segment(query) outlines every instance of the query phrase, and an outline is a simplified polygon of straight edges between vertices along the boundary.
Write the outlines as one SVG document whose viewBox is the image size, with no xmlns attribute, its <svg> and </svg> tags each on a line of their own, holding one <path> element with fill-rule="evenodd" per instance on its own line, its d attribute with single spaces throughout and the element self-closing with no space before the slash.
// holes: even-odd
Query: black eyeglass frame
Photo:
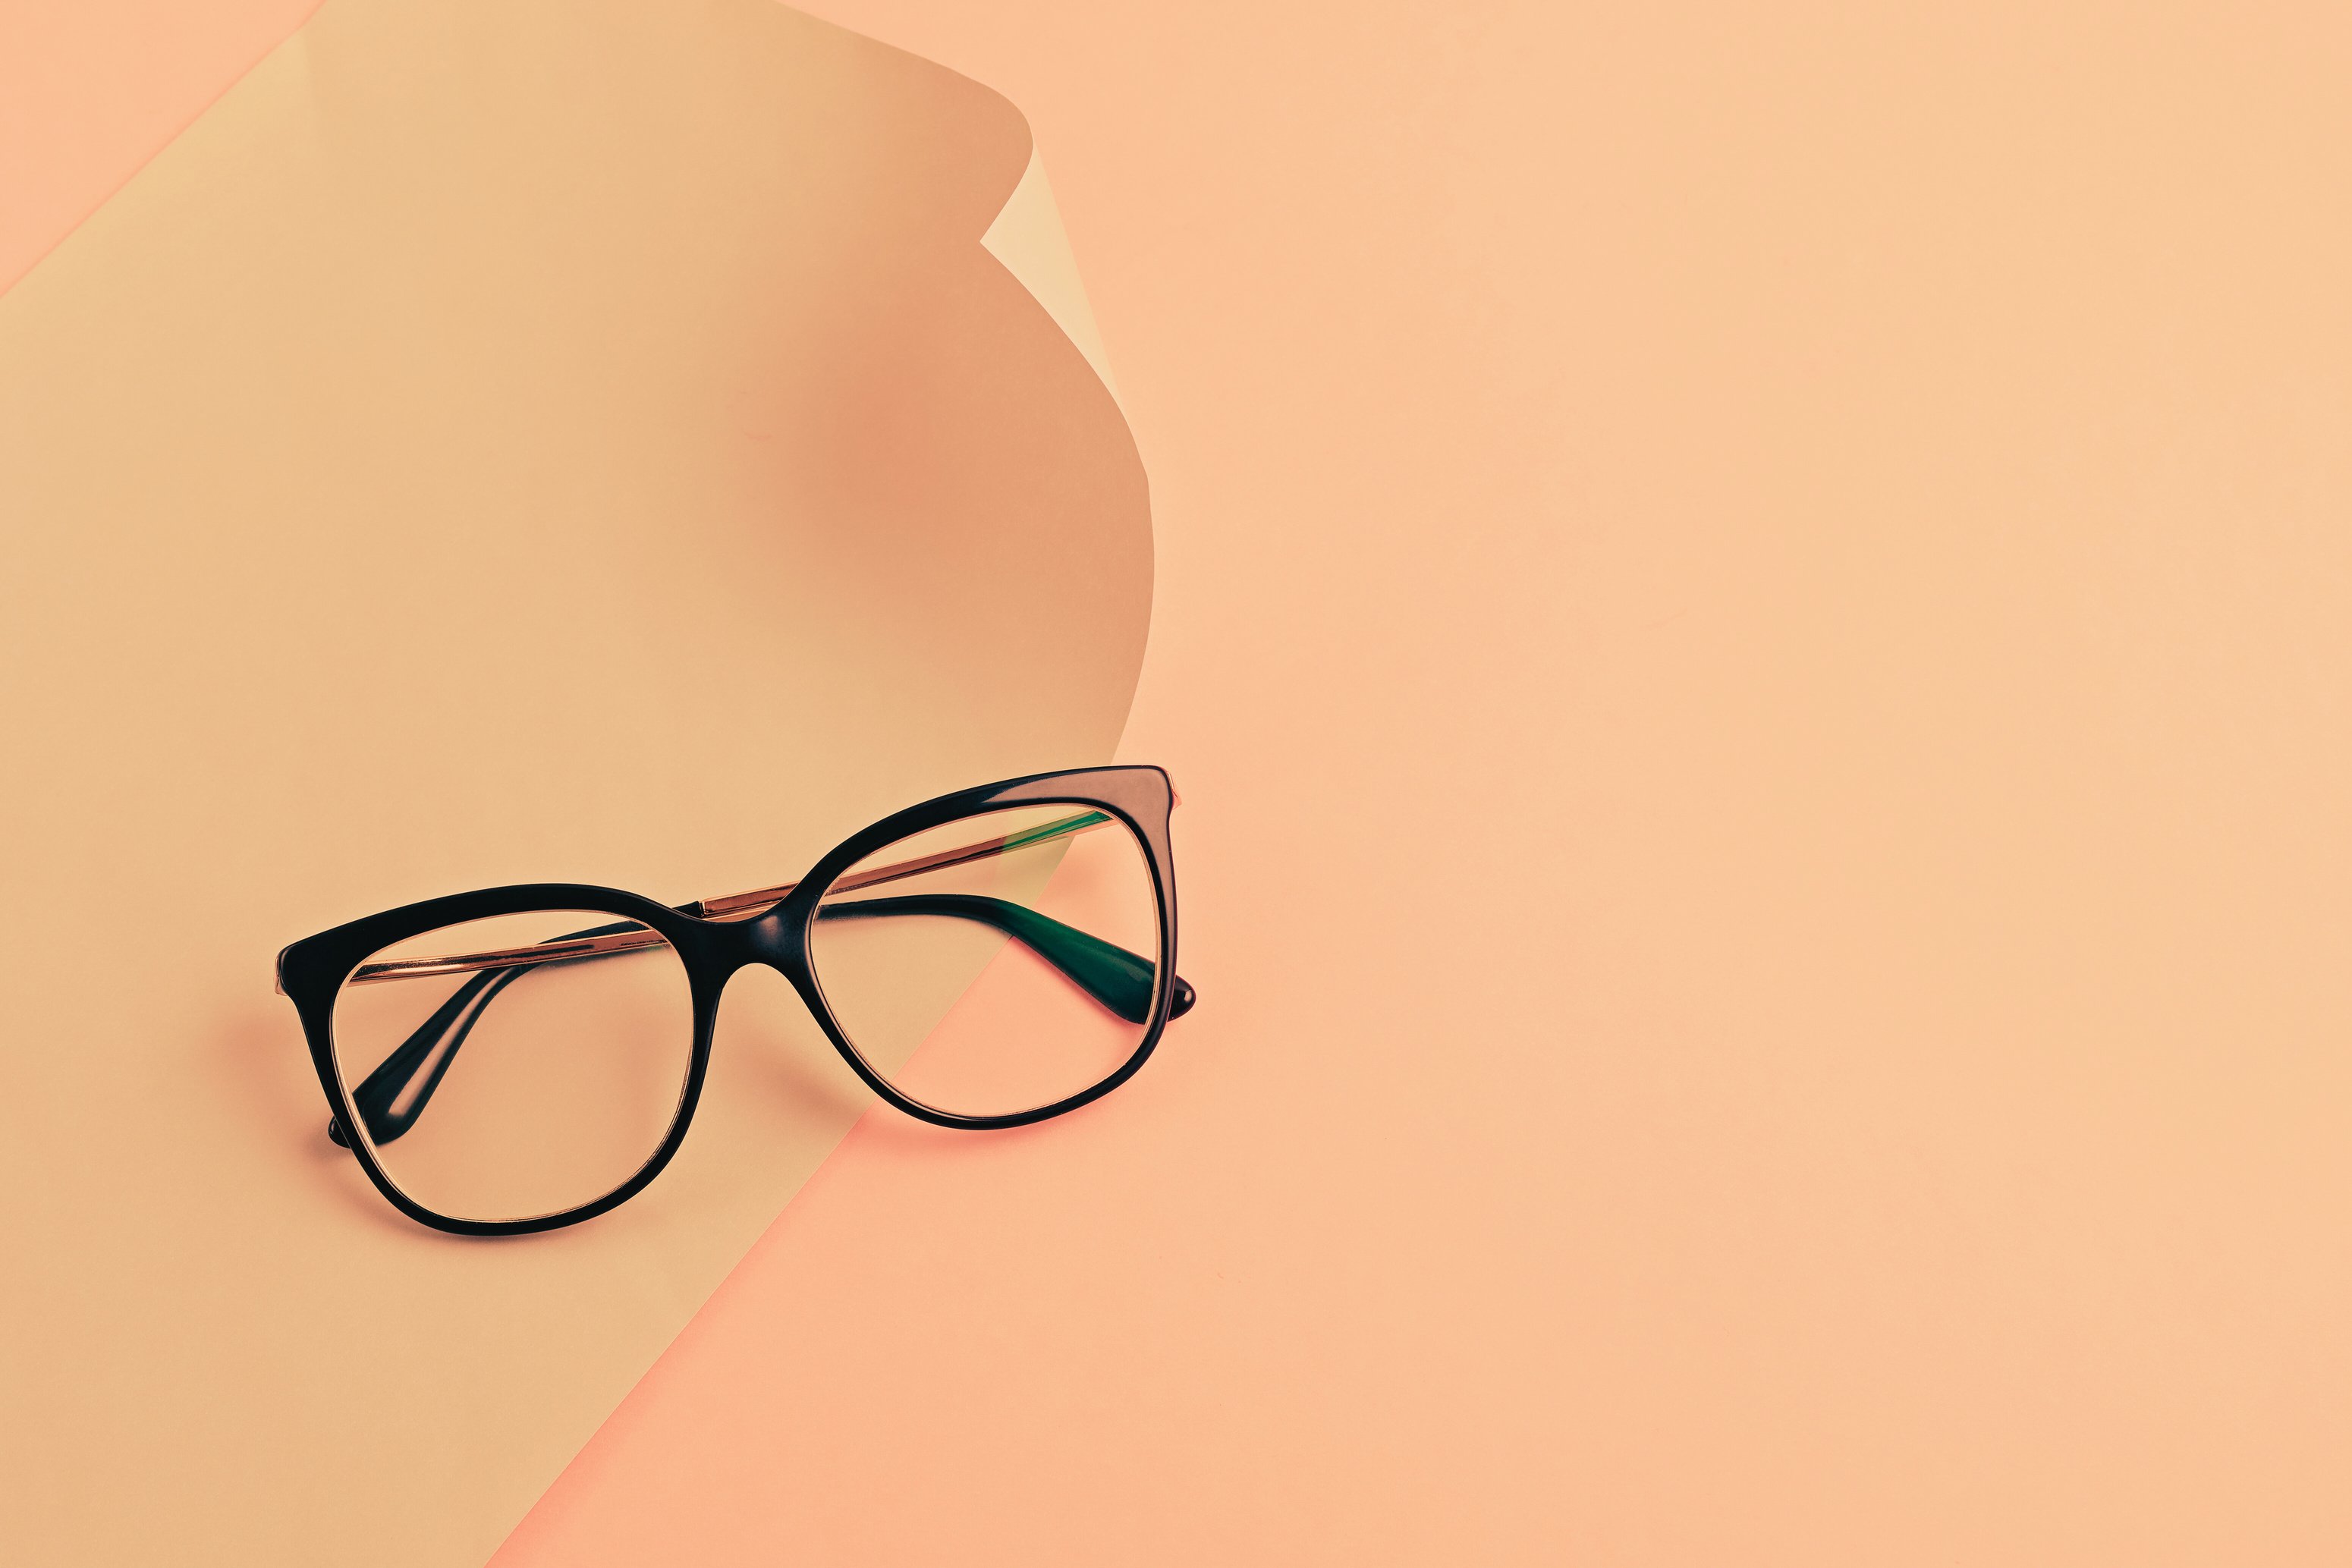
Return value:
<svg viewBox="0 0 2352 1568">
<path fill-rule="evenodd" d="M 783 974 L 849 1068 L 875 1092 L 904 1113 L 942 1127 L 989 1131 L 1036 1124 L 1087 1104 L 1129 1080 L 1153 1054 L 1180 989 L 1189 1006 L 1191 991 L 1176 975 L 1177 924 L 1169 821 L 1176 796 L 1167 773 L 1155 766 L 1124 766 L 1037 774 L 963 789 L 902 810 L 863 829 L 827 852 L 776 904 L 748 919 L 710 919 L 623 890 L 577 883 L 528 883 L 441 896 L 352 921 L 291 944 L 278 957 L 278 985 L 296 1007 L 331 1113 L 331 1126 L 387 1201 L 410 1218 L 443 1232 L 482 1238 L 531 1234 L 567 1227 L 603 1215 L 644 1190 L 672 1160 L 688 1131 L 708 1073 L 719 1007 L 727 983 L 742 968 L 764 965 Z M 543 910 L 601 913 L 640 923 L 664 938 L 677 954 L 688 977 L 694 1015 L 691 1056 L 674 1121 L 657 1148 L 634 1175 L 604 1196 L 571 1208 L 518 1219 L 474 1220 L 440 1214 L 414 1200 L 392 1180 L 358 1129 L 333 1047 L 333 1014 L 339 993 L 359 966 L 393 945 L 464 922 Z M 1058 1102 L 1010 1114 L 969 1115 L 938 1110 L 899 1092 L 862 1058 L 827 1004 L 810 958 L 810 934 L 820 903 L 837 879 L 868 856 L 907 837 L 989 811 L 1030 806 L 1072 805 L 1102 811 L 1127 826 L 1144 852 L 1157 904 L 1160 945 L 1150 1008 L 1139 1044 L 1109 1076 Z"/>
</svg>

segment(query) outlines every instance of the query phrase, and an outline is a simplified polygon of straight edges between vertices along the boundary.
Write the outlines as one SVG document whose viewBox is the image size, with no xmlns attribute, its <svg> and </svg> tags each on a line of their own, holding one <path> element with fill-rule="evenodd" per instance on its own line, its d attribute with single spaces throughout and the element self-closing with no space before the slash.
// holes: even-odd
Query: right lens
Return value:
<svg viewBox="0 0 2352 1568">
<path fill-rule="evenodd" d="M 333 1019 L 333 1049 L 349 1110 L 386 1176 L 411 1199 L 444 1217 L 479 1221 L 526 1219 L 583 1207 L 624 1186 L 657 1151 L 676 1120 L 691 1060 L 694 1023 L 690 985 L 677 951 L 650 928 L 597 911 L 545 910 L 457 924 L 392 946 L 362 963 L 338 993 Z"/>
<path fill-rule="evenodd" d="M 1144 848 L 1123 821 L 1096 807 L 1059 803 L 999 810 L 959 820 L 885 846 L 835 879 L 821 899 L 809 934 L 812 966 L 829 1009 L 852 1046 L 874 1071 L 907 1097 L 942 1112 L 972 1116 L 1013 1115 L 1060 1103 L 1113 1076 L 1139 1051 L 1155 1000 L 1160 938 L 1160 905 Z"/>
</svg>

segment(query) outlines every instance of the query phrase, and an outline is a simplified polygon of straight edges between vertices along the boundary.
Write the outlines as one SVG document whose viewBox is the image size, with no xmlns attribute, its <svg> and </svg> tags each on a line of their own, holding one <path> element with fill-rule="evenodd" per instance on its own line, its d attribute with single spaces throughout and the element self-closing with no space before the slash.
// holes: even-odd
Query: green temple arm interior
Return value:
<svg viewBox="0 0 2352 1568">
<path fill-rule="evenodd" d="M 910 916 L 960 918 L 989 925 L 1021 942 L 1111 1012 L 1129 1023 L 1141 1024 L 1150 1015 L 1155 971 L 1150 960 L 1012 901 L 974 894 L 935 894 L 893 896 L 824 904 L 816 913 L 820 921 Z M 1179 1016 L 1192 1004 L 1190 990 L 1179 978 L 1171 1016 Z"/>
</svg>

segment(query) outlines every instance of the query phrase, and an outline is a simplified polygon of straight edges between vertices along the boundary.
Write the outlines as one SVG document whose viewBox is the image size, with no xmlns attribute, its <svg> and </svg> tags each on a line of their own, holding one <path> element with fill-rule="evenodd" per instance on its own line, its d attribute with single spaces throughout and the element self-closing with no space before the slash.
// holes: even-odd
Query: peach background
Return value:
<svg viewBox="0 0 2352 1568">
<path fill-rule="evenodd" d="M 864 1122 L 509 1542 L 501 1562 L 2338 1563 L 2352 1551 L 2352 1184 L 2347 706 L 2352 594 L 2352 236 L 2347 25 L 2315 6 L 1327 6 L 828 4 L 823 14 L 980 78 L 1021 104 L 1039 134 L 1153 483 L 1160 566 L 1152 645 L 1125 749 L 1176 772 L 1187 972 L 1204 998 L 1144 1075 L 1083 1117 L 984 1141 Z"/>
</svg>

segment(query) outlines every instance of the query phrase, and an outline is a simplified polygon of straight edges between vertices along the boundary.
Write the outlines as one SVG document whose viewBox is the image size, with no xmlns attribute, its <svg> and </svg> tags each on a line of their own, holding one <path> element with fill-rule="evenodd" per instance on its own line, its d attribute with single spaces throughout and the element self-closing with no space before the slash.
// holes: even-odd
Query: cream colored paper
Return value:
<svg viewBox="0 0 2352 1568">
<path fill-rule="evenodd" d="M 579 1229 L 513 1243 L 463 1242 L 403 1221 L 322 1136 L 323 1105 L 289 1008 L 269 991 L 274 949 L 322 925 L 431 894 L 525 879 L 602 881 L 680 900 L 786 878 L 872 815 L 945 788 L 1109 756 L 1133 689 L 1149 609 L 1150 551 L 1144 482 L 1044 203 L 1014 209 L 1019 243 L 981 246 L 1032 162 L 1026 128 L 1001 99 L 940 68 L 757 0 L 667 5 L 608 0 L 333 0 L 0 302 L 0 933 L 8 1092 L 0 1097 L 0 1241 L 9 1260 L 0 1379 L 0 1534 L 12 1562 L 467 1563 L 486 1555 L 867 1103 L 772 976 L 745 976 L 730 998 L 706 1105 L 677 1164 L 632 1205 Z"/>
<path fill-rule="evenodd" d="M 1033 152 L 1020 182 L 982 237 L 982 244 L 1028 288 L 1084 355 L 1116 400 L 1118 391 L 1041 160 Z"/>
</svg>

